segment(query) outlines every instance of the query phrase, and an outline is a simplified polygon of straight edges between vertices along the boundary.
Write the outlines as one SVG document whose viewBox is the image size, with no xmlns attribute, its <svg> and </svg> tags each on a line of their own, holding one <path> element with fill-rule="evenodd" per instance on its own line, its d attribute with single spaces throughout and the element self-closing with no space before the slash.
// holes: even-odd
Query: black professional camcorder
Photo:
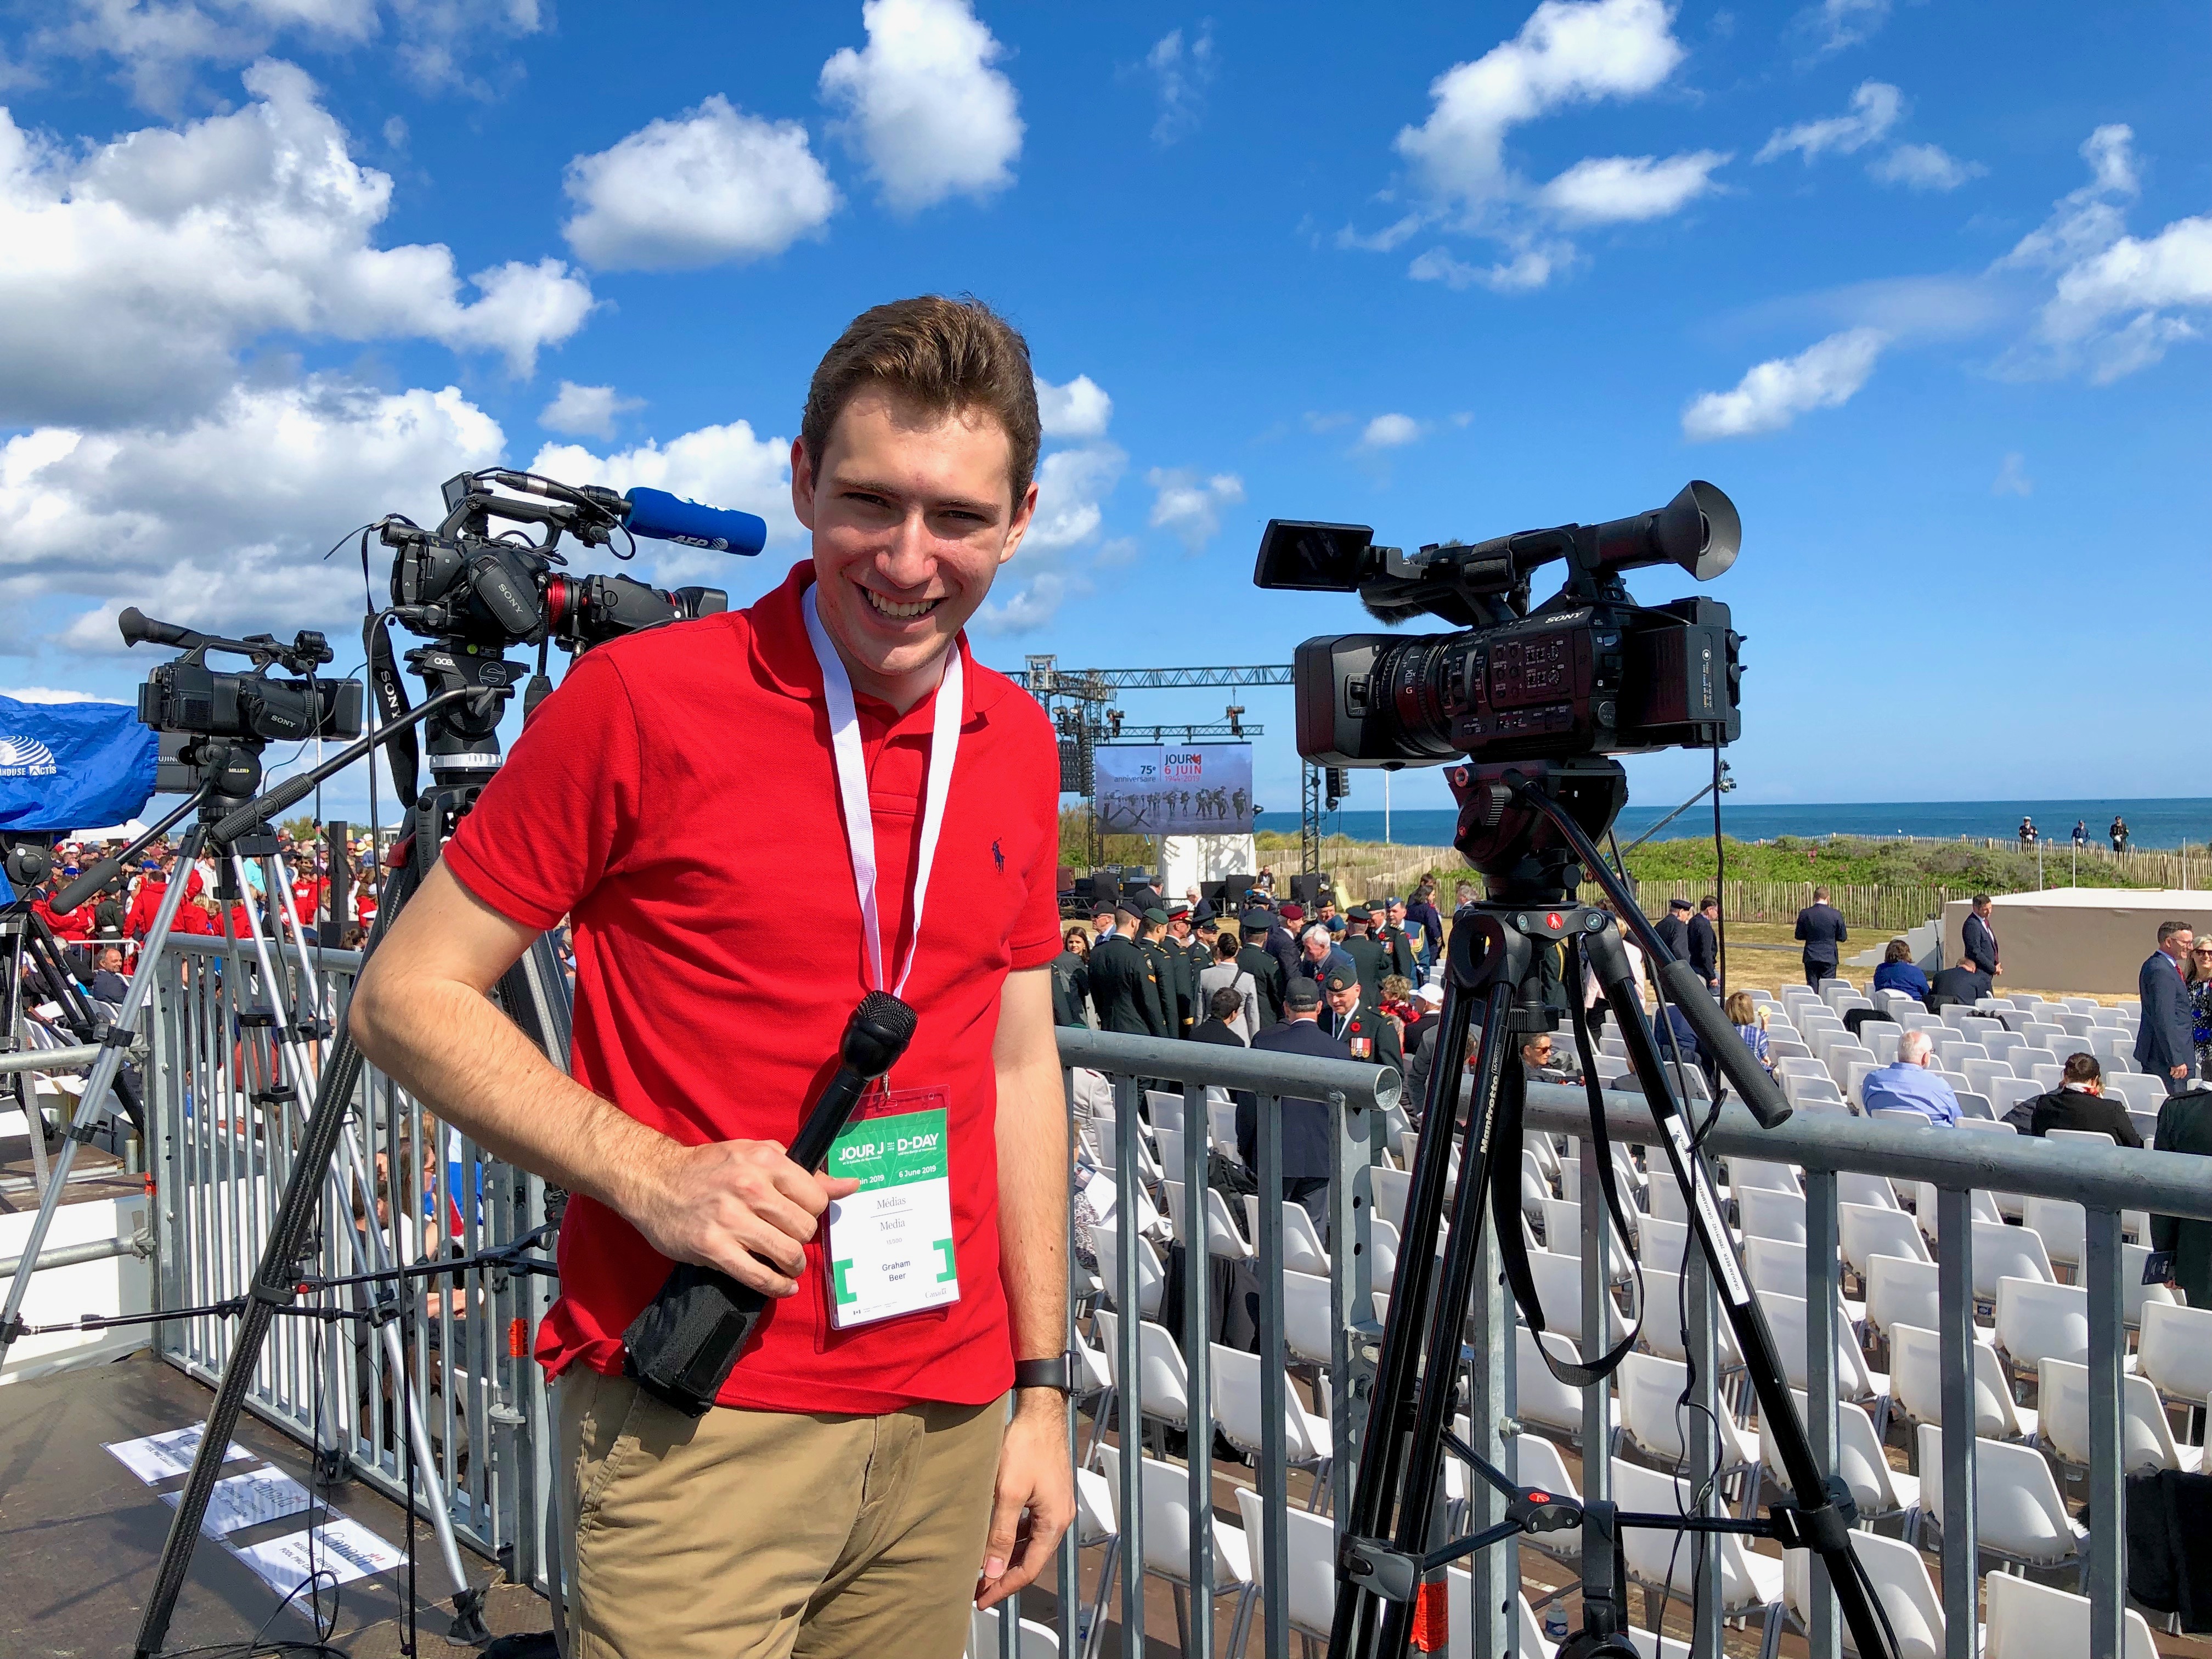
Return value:
<svg viewBox="0 0 2212 1659">
<path fill-rule="evenodd" d="M 1308 760 L 1325 766 L 1431 764 L 1466 756 L 1477 763 L 1724 744 L 1740 734 L 1740 644 L 1725 604 L 1694 597 L 1650 608 L 1634 604 L 1621 582 L 1625 570 L 1670 562 L 1707 581 L 1730 568 L 1741 542 L 1741 520 L 1726 495 L 1697 480 L 1664 507 L 1603 524 L 1527 531 L 1474 544 L 1433 544 L 1412 555 L 1373 544 L 1369 526 L 1270 520 L 1259 550 L 1254 582 L 1261 588 L 1355 592 L 1376 619 L 1392 625 L 1426 613 L 1462 631 L 1413 636 L 1365 633 L 1311 639 L 1294 656 L 1298 749 Z M 1555 558 L 1569 562 L 1560 592 L 1531 611 L 1530 574 Z"/>
<path fill-rule="evenodd" d="M 716 550 L 754 554 L 765 542 L 765 524 L 752 514 L 703 507 L 656 490 L 636 488 L 625 495 L 596 486 L 574 487 L 526 473 L 495 469 L 455 476 L 442 487 L 448 517 L 433 532 L 395 516 L 378 526 L 382 540 L 395 550 L 390 587 L 395 614 L 410 630 L 495 653 L 516 644 L 551 642 L 574 653 L 658 623 L 722 612 L 728 605 L 725 591 L 696 586 L 664 591 L 623 575 L 567 575 L 555 543 L 564 531 L 586 547 L 615 546 L 615 538 L 645 536 Z M 489 532 L 492 517 L 544 526 L 550 533 L 539 544 Z M 526 501 L 494 493 L 495 483 L 536 498 Z"/>
<path fill-rule="evenodd" d="M 210 635 L 146 617 L 133 606 L 123 611 L 117 621 L 126 646 L 143 642 L 185 647 L 183 655 L 155 668 L 139 690 L 139 719 L 157 732 L 264 741 L 299 741 L 315 737 L 350 739 L 362 730 L 362 687 L 359 679 L 319 679 L 313 671 L 334 659 L 323 634 L 301 629 L 289 646 L 264 633 L 236 641 Z M 204 657 L 210 651 L 244 655 L 254 664 L 249 673 L 210 669 Z M 297 680 L 275 678 L 270 671 L 280 666 L 302 677 Z"/>
</svg>

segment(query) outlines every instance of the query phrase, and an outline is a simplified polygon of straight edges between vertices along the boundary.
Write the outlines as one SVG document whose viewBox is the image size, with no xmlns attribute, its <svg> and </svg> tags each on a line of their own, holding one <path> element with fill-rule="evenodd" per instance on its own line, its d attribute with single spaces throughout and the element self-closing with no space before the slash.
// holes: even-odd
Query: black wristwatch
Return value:
<svg viewBox="0 0 2212 1659">
<path fill-rule="evenodd" d="M 1070 1397 L 1077 1389 L 1075 1356 L 1069 1352 L 1052 1357 L 1015 1361 L 1013 1387 L 1018 1390 L 1028 1389 L 1048 1389 Z"/>
</svg>

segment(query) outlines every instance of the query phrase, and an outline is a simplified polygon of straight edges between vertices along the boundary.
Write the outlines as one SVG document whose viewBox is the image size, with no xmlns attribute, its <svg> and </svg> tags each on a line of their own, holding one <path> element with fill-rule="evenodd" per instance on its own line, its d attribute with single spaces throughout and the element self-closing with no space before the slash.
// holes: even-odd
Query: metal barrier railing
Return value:
<svg viewBox="0 0 2212 1659">
<path fill-rule="evenodd" d="M 1838 1462 L 1838 1173 L 1929 1182 L 1937 1193 L 1944 1419 L 1973 1422 L 1973 1192 L 2055 1198 L 2085 1207 L 2081 1281 L 2089 1291 L 2089 1583 L 2093 1659 L 2118 1659 L 2124 1612 L 2122 1211 L 2212 1219 L 2212 1177 L 2188 1157 L 1887 1125 L 1807 1112 L 1768 1133 L 1731 1104 L 1704 1143 L 1711 1155 L 1795 1163 L 1805 1170 L 1809 1427 L 1816 1458 Z M 1187 1448 L 1181 1505 L 1193 1519 L 1213 1514 L 1213 1431 L 1218 1421 L 1208 1190 L 1209 1089 L 1257 1095 L 1256 1178 L 1261 1194 L 1280 1192 L 1280 1098 L 1322 1100 L 1332 1127 L 1328 1220 L 1327 1510 L 1348 1509 L 1379 1327 L 1375 1314 L 1374 1121 L 1396 1102 L 1396 1075 L 1373 1066 L 1063 1028 L 1058 1034 L 1072 1121 L 1111 1151 L 1115 1228 L 1100 1276 L 1143 1307 L 1137 1218 L 1146 1207 L 1144 1097 L 1148 1089 L 1181 1096 L 1181 1164 L 1159 1174 L 1184 1192 L 1181 1338 Z M 188 1308 L 242 1291 L 290 1163 L 299 1106 L 257 1096 L 239 1020 L 271 1005 L 250 958 L 229 988 L 214 972 L 219 943 L 174 939 L 161 958 L 148 1037 L 149 1161 L 158 1180 L 158 1305 Z M 439 1468 L 459 1535 L 525 1583 L 549 1586 L 555 1449 L 549 1395 L 526 1342 L 556 1291 L 550 1280 L 477 1282 L 424 1292 L 405 1376 L 429 1407 Z M 468 1254 L 523 1237 L 544 1218 L 544 1186 L 421 1115 L 381 1075 L 368 1070 L 355 1101 L 369 1188 L 341 1171 L 326 1214 L 383 1231 L 392 1255 L 410 1263 L 450 1244 Z M 305 1322 L 283 1322 L 257 1372 L 250 1408 L 301 1442 L 337 1446 L 356 1474 L 397 1500 L 406 1492 L 393 1378 L 376 1343 L 329 1340 Z M 1258 1355 L 1257 1535 L 1250 1540 L 1266 1655 L 1289 1651 L 1289 1389 L 1283 1204 L 1259 1202 L 1249 1258 Z M 1505 1468 L 1516 1424 L 1516 1326 L 1491 1228 L 1486 1231 L 1468 1322 L 1468 1417 L 1475 1449 Z M 1090 1405 L 1119 1422 L 1119 1612 L 1126 1646 L 1144 1626 L 1144 1336 L 1139 1318 L 1120 1319 L 1110 1391 Z M 1697 1377 L 1686 1438 L 1691 1468 L 1711 1468 L 1720 1405 L 1715 1291 L 1694 1254 L 1686 1267 L 1686 1339 Z M 1520 1563 L 1509 1546 L 1468 1561 L 1471 1652 L 1510 1652 Z M 1213 1654 L 1214 1550 L 1209 1528 L 1191 1525 L 1176 1579 L 1189 1598 L 1182 1650 Z M 1973 1659 L 1977 1554 L 1955 1548 L 1943 1557 L 1948 1659 Z M 194 1317 L 160 1326 L 160 1352 L 191 1373 L 212 1381 L 228 1352 L 224 1321 Z M 1971 1435 L 1945 1436 L 1941 1522 L 1947 1540 L 1976 1538 Z M 1595 1191 L 1586 1098 L 1578 1090 L 1530 1085 L 1529 1129 L 1575 1135 Z M 1587 1352 L 1607 1301 L 1601 1206 L 1581 1206 Z M 1079 1544 L 1072 1532 L 1058 1561 L 1056 1616 L 1063 1654 L 1080 1651 Z M 1840 1625 L 1817 1565 L 1809 1606 L 1811 1659 L 1837 1659 Z M 1721 1557 L 1705 1554 L 1697 1652 L 1719 1652 Z M 1649 1142 L 1652 1121 L 1639 1096 L 1607 1095 L 1610 1133 L 1632 1147 Z M 1608 1446 L 1616 1406 L 1601 1384 L 1583 1397 L 1583 1447 Z M 325 951 L 316 959 L 329 1006 L 342 1012 L 359 957 Z M 304 1273 L 356 1272 L 351 1248 L 327 1228 Z M 1495 1493 L 1469 1482 L 1470 1530 L 1502 1518 Z M 1607 1460 L 1584 1458 L 1584 1497 L 1605 1494 Z M 1014 1652 L 1018 1623 L 1001 1620 L 1001 1652 Z M 1072 1292 L 1090 1289 L 1069 1250 Z M 1071 1455 L 1088 1429 L 1071 1413 Z"/>
<path fill-rule="evenodd" d="M 1761 1130 L 1741 1107 L 1729 1103 L 1704 1145 L 1713 1156 L 1796 1164 L 1804 1172 L 1808 1430 L 1816 1459 L 1832 1473 L 1838 1461 L 1838 1322 L 1843 1309 L 1838 1176 L 1847 1172 L 1929 1184 L 1936 1193 L 1942 1422 L 1942 1528 L 1946 1659 L 1975 1659 L 1978 1650 L 1978 1552 L 1974 1468 L 1977 1423 L 1972 1196 L 1976 1192 L 2051 1199 L 2082 1206 L 2085 1225 L 2078 1279 L 2087 1301 L 2088 1440 L 2087 1573 L 2090 1607 L 2088 1659 L 2118 1659 L 2124 1650 L 2125 1509 L 2122 1380 L 2125 1358 L 2123 1211 L 2212 1219 L 2212 1167 L 2188 1155 L 1876 1122 L 1835 1113 L 1802 1111 L 1776 1130 Z M 1493 1358 L 1482 1367 L 1469 1415 L 1495 1461 L 1503 1450 L 1497 1428 L 1515 1418 L 1512 1314 L 1492 1265 L 1477 1278 L 1492 1294 L 1469 1318 L 1469 1338 Z M 1694 1251 L 1686 1270 L 1686 1337 L 1695 1375 L 1687 1465 L 1712 1468 L 1718 1384 L 1716 1291 Z M 1590 1193 L 1596 1190 L 1587 1099 L 1580 1090 L 1532 1085 L 1526 1115 L 1530 1129 L 1578 1135 Z M 1479 1624 L 1474 1652 L 1500 1653 L 1518 1566 L 1498 1551 L 1487 1568 L 1478 1560 L 1471 1615 L 1486 1623 L 1493 1640 L 1486 1647 Z M 1602 1261 L 1603 1207 L 1586 1202 L 1580 1215 L 1585 1274 L 1583 1352 L 1600 1352 L 1605 1295 L 1589 1265 Z M 1584 1498 L 1603 1494 L 1605 1460 L 1586 1451 L 1607 1445 L 1619 1419 L 1601 1385 L 1583 1399 Z M 1808 1612 L 1810 1659 L 1837 1659 L 1842 1631 L 1823 1568 L 1814 1562 Z M 1650 1114 L 1639 1095 L 1607 1094 L 1608 1132 L 1617 1143 L 1644 1146 L 1653 1133 Z M 1720 1652 L 1720 1554 L 1705 1555 L 1696 1652 Z M 1486 1524 L 1480 1506 L 1471 1526 Z"/>
<path fill-rule="evenodd" d="M 477 1271 L 411 1283 L 404 1293 L 371 1285 L 347 1288 L 357 1309 L 374 1310 L 380 1299 L 403 1336 L 398 1370 L 379 1328 L 366 1321 L 278 1321 L 255 1373 L 247 1408 L 398 1502 L 407 1501 L 409 1441 L 402 1395 L 418 1401 L 453 1530 L 460 1541 L 500 1561 L 510 1577 L 544 1587 L 556 1570 L 546 1516 L 556 1461 L 546 1387 L 527 1343 L 554 1294 L 551 1281 Z M 295 1139 L 314 1097 L 313 1078 L 289 1077 L 254 1052 L 269 1016 L 289 1021 L 301 990 L 297 967 L 285 962 L 270 987 L 249 951 L 225 966 L 220 940 L 177 938 L 138 971 L 158 975 L 148 1027 L 149 1162 L 156 1179 L 157 1308 L 199 1307 L 246 1292 L 294 1160 Z M 379 1259 L 409 1265 L 511 1244 L 544 1220 L 544 1185 L 421 1113 L 380 1073 L 365 1068 L 354 1099 L 349 1142 L 329 1176 L 323 1218 L 302 1275 L 359 1274 Z M 159 1324 L 157 1352 L 192 1375 L 214 1382 L 230 1353 L 231 1321 L 206 1315 Z M 342 1021 L 361 957 L 335 951 L 311 952 L 327 1018 Z M 312 1060 L 330 1045 L 309 1042 Z"/>
</svg>

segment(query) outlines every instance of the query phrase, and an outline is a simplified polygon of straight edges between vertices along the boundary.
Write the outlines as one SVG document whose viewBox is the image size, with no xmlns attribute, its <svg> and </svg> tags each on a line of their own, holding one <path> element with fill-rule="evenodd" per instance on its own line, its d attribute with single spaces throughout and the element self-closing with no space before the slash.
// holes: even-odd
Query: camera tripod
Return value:
<svg viewBox="0 0 2212 1659">
<path fill-rule="evenodd" d="M 1521 1534 L 1582 1527 L 1583 1628 L 1561 1648 L 1562 1659 L 1636 1659 L 1627 1632 L 1622 1528 L 1770 1535 L 1822 1559 L 1856 1650 L 1867 1659 L 1897 1659 L 1888 1621 L 1847 1541 L 1854 1512 L 1846 1486 L 1820 1472 L 1793 1403 L 1780 1355 L 1722 1223 L 1712 1185 L 1644 1012 L 1634 971 L 1607 913 L 1571 899 L 1585 875 L 1596 878 L 1638 936 L 1662 987 L 1764 1127 L 1774 1127 L 1790 1110 L 1686 965 L 1674 960 L 1595 846 L 1626 801 L 1626 777 L 1616 761 L 1597 758 L 1454 768 L 1447 775 L 1462 807 L 1455 845 L 1487 879 L 1490 898 L 1460 910 L 1453 928 L 1440 1025 L 1413 1169 L 1397 1285 L 1389 1309 L 1352 1506 L 1342 1524 L 1329 1659 L 1404 1659 L 1423 1593 L 1439 1595 L 1447 1564 Z M 1524 1082 L 1520 1045 L 1571 1012 L 1589 1092 L 1598 1180 L 1616 1229 L 1621 1218 L 1581 988 L 1583 965 L 1594 974 L 1620 1030 L 1690 1220 L 1690 1232 L 1710 1267 L 1792 1494 L 1765 1520 L 1624 1513 L 1608 1502 L 1580 1503 L 1519 1486 L 1448 1433 L 1485 1211 L 1496 1218 L 1508 1279 L 1548 1366 L 1570 1386 L 1601 1382 L 1626 1351 L 1633 1329 L 1604 1356 L 1567 1365 L 1543 1349 L 1544 1317 L 1516 1228 Z M 1466 1538 L 1438 1539 L 1442 1461 L 1449 1449 L 1504 1497 L 1504 1521 Z M 1451 1152 L 1471 1030 L 1480 1038 L 1462 1162 L 1442 1262 L 1427 1245 L 1444 1223 Z"/>
<path fill-rule="evenodd" d="M 290 1310 L 298 1293 L 296 1262 L 309 1241 L 324 1194 L 331 1198 L 333 1231 L 356 1234 L 334 1164 L 343 1155 L 368 1207 L 375 1261 L 363 1270 L 379 1279 L 396 1277 L 374 1218 L 375 1195 L 365 1176 L 349 1121 L 364 1060 L 341 1018 L 334 1032 L 311 988 L 316 1023 L 295 1020 L 283 1045 L 289 1076 L 313 1079 L 313 1098 L 190 1474 L 168 1531 L 135 1645 L 140 1659 L 160 1655 L 231 1435 L 276 1313 Z M 410 814 L 409 829 L 389 860 L 391 875 L 363 954 L 372 952 L 437 860 L 441 848 L 499 764 L 496 729 L 507 665 L 495 659 L 470 661 L 417 709 L 382 697 L 387 720 L 361 741 L 256 800 L 231 797 L 207 833 L 222 845 L 250 834 L 329 775 L 384 746 L 406 739 L 405 767 L 394 766 Z M 569 1000 L 551 941 L 540 937 L 495 988 L 500 1006 L 550 1060 L 567 1068 Z M 481 1619 L 482 1593 L 467 1586 L 417 1400 L 408 1401 L 416 1464 L 430 1475 L 422 1497 L 454 1589 L 451 1642 L 479 1645 L 489 1638 Z M 413 727 L 428 721 L 434 788 L 416 799 L 411 781 Z M 378 1322 L 395 1375 L 406 1375 L 397 1301 L 386 1301 Z M 301 949 L 301 982 L 314 987 L 288 895 L 284 908 Z M 319 1068 L 310 1064 L 309 1034 L 330 1045 Z M 270 983 L 265 944 L 255 939 L 265 983 Z M 392 1214 L 398 1218 L 399 1171 L 394 1167 Z M 516 1471 L 526 1498 L 529 1476 Z M 173 909 L 178 887 L 164 901 Z"/>
</svg>

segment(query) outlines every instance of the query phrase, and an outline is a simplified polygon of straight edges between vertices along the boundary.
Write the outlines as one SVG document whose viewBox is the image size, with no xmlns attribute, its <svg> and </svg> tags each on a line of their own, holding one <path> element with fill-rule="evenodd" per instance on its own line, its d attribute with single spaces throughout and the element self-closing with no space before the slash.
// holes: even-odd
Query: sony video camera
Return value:
<svg viewBox="0 0 2212 1659">
<path fill-rule="evenodd" d="M 1474 544 L 1429 544 L 1413 555 L 1373 544 L 1369 526 L 1271 520 L 1259 549 L 1254 582 L 1261 588 L 1355 592 L 1376 620 L 1394 624 L 1425 613 L 1455 625 L 1460 632 L 1414 635 L 1361 634 L 1313 638 L 1297 647 L 1294 666 L 1298 749 L 1309 762 L 1330 767 L 1431 764 L 1466 756 L 1477 763 L 1618 754 L 1730 743 L 1740 733 L 1740 645 L 1726 605 L 1694 596 L 1657 606 L 1639 606 L 1627 595 L 1620 574 L 1644 566 L 1670 562 L 1707 581 L 1730 568 L 1741 543 L 1740 517 L 1722 490 L 1692 481 L 1665 507 L 1606 523 L 1523 532 Z M 1531 573 L 1557 558 L 1567 561 L 1568 576 L 1559 594 L 1530 610 Z"/>
<path fill-rule="evenodd" d="M 395 550 L 390 587 L 395 616 L 412 631 L 495 655 L 512 645 L 552 642 L 574 653 L 640 629 L 726 611 L 724 591 L 694 586 L 664 591 L 623 575 L 571 576 L 556 544 L 564 532 L 586 547 L 613 546 L 619 533 L 633 555 L 635 537 L 643 536 L 719 551 L 756 554 L 765 542 L 766 524 L 753 514 L 701 506 L 657 490 L 637 488 L 623 495 L 601 487 L 573 487 L 527 473 L 495 469 L 456 476 L 443 485 L 447 516 L 434 532 L 393 516 L 379 526 L 380 538 Z M 546 536 L 535 544 L 511 533 L 495 537 L 489 527 L 491 517 L 542 526 Z M 525 493 L 531 501 L 496 495 L 494 484 Z"/>
</svg>

